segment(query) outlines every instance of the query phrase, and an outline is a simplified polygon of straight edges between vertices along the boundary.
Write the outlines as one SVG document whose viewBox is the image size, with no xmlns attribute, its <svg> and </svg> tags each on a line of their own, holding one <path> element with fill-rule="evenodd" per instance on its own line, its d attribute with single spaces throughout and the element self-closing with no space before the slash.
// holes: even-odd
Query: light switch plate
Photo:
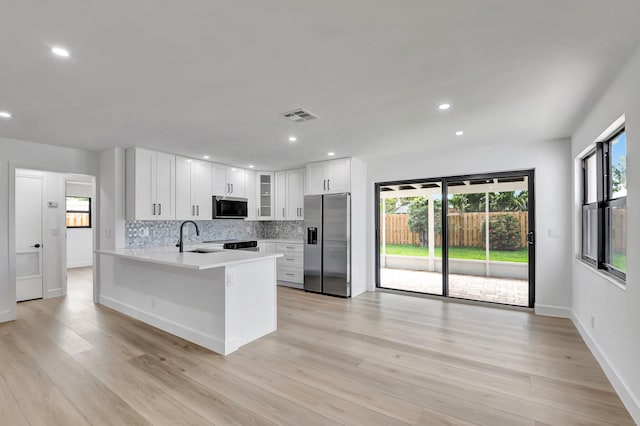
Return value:
<svg viewBox="0 0 640 426">
<path fill-rule="evenodd" d="M 48 201 L 48 203 L 47 203 L 49 208 L 58 208 L 58 202 L 52 201 Z"/>
</svg>

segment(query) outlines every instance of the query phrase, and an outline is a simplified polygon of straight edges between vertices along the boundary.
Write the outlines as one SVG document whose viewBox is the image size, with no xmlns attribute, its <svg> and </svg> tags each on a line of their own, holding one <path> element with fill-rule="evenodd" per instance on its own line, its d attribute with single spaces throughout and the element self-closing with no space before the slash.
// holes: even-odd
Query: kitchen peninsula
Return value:
<svg viewBox="0 0 640 426">
<path fill-rule="evenodd" d="M 97 272 L 99 283 L 97 287 L 99 303 L 218 353 L 225 355 L 233 352 L 243 345 L 275 331 L 277 327 L 276 260 L 282 254 L 215 249 L 204 246 L 195 246 L 180 254 L 175 247 L 162 247 L 130 249 L 96 250 L 100 266 Z"/>
</svg>

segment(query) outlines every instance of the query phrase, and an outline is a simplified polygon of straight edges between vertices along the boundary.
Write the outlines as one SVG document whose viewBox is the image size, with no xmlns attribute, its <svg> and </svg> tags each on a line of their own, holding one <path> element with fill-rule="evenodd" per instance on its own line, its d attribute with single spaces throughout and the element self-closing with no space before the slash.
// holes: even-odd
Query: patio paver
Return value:
<svg viewBox="0 0 640 426">
<path fill-rule="evenodd" d="M 449 295 L 453 297 L 522 306 L 528 306 L 528 280 L 498 278 L 481 276 L 449 274 Z M 383 268 L 381 268 L 381 285 L 387 288 L 420 292 L 438 295 L 442 295 L 442 273 L 436 272 Z"/>
</svg>

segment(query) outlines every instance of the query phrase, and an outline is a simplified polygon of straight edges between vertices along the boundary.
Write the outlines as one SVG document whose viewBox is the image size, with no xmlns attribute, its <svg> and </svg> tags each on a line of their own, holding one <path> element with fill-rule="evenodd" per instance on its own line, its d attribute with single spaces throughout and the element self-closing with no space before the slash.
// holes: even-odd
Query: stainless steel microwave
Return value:
<svg viewBox="0 0 640 426">
<path fill-rule="evenodd" d="M 248 203 L 246 198 L 212 196 L 212 219 L 234 219 L 236 218 L 241 219 L 247 217 L 248 207 Z"/>
</svg>

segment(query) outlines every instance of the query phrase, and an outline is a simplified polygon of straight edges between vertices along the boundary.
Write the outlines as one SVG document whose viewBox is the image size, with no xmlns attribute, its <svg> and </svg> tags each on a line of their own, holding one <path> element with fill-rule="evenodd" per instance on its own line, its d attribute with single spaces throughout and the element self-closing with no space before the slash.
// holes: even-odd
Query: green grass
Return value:
<svg viewBox="0 0 640 426">
<path fill-rule="evenodd" d="M 524 248 L 514 251 L 510 251 L 490 250 L 490 260 L 496 261 L 526 263 L 528 260 L 528 248 Z M 449 247 L 449 258 L 455 259 L 478 260 L 485 260 L 485 249 L 480 247 Z M 428 248 L 424 247 L 409 245 L 386 244 L 386 254 L 390 255 L 413 256 L 428 256 Z M 442 247 L 435 247 L 435 258 L 442 258 Z"/>
<path fill-rule="evenodd" d="M 613 252 L 611 256 L 612 257 L 611 261 L 613 266 L 617 269 L 621 271 L 626 272 L 627 268 L 627 258 L 626 253 L 622 252 Z"/>
</svg>

